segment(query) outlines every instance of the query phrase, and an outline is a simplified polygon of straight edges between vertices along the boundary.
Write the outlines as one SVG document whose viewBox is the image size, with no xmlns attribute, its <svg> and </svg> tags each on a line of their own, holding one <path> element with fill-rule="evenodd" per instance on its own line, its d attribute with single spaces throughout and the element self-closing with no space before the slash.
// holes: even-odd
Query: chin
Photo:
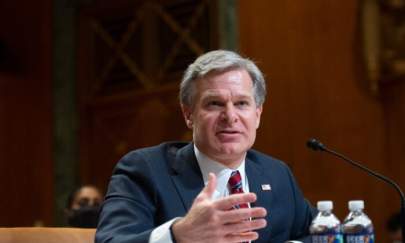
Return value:
<svg viewBox="0 0 405 243">
<path fill-rule="evenodd" d="M 222 144 L 220 147 L 220 152 L 225 155 L 235 155 L 246 152 L 246 151 L 242 146 L 233 144 Z"/>
</svg>

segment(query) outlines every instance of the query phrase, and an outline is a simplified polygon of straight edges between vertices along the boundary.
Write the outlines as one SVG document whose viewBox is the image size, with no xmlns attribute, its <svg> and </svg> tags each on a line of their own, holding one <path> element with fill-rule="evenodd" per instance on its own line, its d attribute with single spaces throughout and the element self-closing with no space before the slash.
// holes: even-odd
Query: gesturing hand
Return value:
<svg viewBox="0 0 405 243">
<path fill-rule="evenodd" d="M 262 218 L 266 215 L 266 210 L 261 207 L 236 209 L 230 210 L 234 205 L 246 203 L 251 203 L 256 201 L 256 195 L 252 193 L 235 194 L 216 200 L 211 199 L 216 187 L 216 176 L 210 172 L 208 183 L 205 188 L 201 191 L 194 201 L 192 206 L 186 216 L 175 222 L 172 227 L 173 235 L 178 243 L 186 243 L 190 242 L 194 243 L 203 242 L 215 243 L 218 242 L 222 243 L 229 242 L 244 242 L 258 239 L 258 233 L 253 231 L 262 228 L 266 226 L 266 220 Z"/>
</svg>

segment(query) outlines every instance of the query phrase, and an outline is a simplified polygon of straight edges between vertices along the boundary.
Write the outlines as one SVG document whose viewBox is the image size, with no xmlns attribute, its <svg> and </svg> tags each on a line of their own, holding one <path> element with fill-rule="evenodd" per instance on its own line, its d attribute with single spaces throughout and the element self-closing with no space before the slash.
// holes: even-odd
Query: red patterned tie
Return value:
<svg viewBox="0 0 405 243">
<path fill-rule="evenodd" d="M 228 183 L 230 190 L 230 194 L 243 193 L 244 193 L 242 185 L 242 182 L 240 174 L 238 170 L 232 172 L 230 177 Z M 244 204 L 234 205 L 234 209 L 244 208 L 248 208 L 248 204 L 246 203 L 242 203 Z M 247 242 L 241 242 L 244 243 L 249 243 Z"/>
<path fill-rule="evenodd" d="M 243 193 L 244 193 L 242 185 L 242 182 L 240 174 L 238 170 L 232 172 L 230 177 L 228 183 L 230 190 L 230 194 Z M 244 204 L 235 205 L 234 208 L 248 208 L 248 204 L 246 203 L 242 203 Z"/>
</svg>

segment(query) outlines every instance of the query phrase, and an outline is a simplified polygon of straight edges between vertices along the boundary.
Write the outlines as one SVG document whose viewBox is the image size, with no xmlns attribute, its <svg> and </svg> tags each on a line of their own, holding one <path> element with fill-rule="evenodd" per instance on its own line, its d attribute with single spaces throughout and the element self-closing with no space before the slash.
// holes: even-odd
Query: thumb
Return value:
<svg viewBox="0 0 405 243">
<path fill-rule="evenodd" d="M 217 185 L 217 179 L 215 174 L 213 173 L 209 173 L 209 177 L 207 185 L 205 187 L 202 192 L 204 194 L 208 197 L 210 198 L 212 197 Z"/>
</svg>

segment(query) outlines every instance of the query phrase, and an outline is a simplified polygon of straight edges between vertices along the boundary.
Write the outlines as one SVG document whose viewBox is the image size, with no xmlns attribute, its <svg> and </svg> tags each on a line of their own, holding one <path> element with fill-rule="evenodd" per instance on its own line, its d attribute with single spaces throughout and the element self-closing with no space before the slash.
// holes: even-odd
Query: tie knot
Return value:
<svg viewBox="0 0 405 243">
<path fill-rule="evenodd" d="M 236 170 L 232 172 L 228 182 L 229 186 L 230 186 L 231 192 L 235 192 L 235 190 L 240 190 L 242 189 L 242 185 L 241 176 L 238 170 Z"/>
</svg>

